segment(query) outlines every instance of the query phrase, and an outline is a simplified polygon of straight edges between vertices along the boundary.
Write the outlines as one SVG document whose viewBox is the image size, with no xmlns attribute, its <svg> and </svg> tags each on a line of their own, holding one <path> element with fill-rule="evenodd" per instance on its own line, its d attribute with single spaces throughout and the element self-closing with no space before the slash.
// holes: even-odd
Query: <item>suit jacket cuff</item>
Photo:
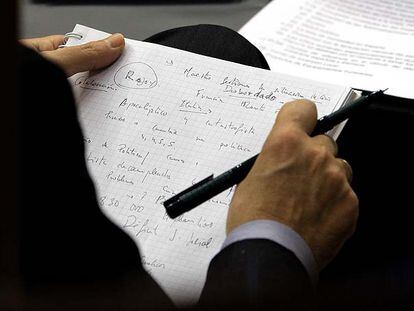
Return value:
<svg viewBox="0 0 414 311">
<path fill-rule="evenodd" d="M 312 252 L 310 248 L 303 238 L 291 228 L 279 222 L 270 220 L 254 220 L 239 226 L 230 232 L 223 244 L 222 249 L 233 243 L 244 240 L 251 239 L 267 239 L 279 244 L 280 245 L 293 252 L 303 265 L 308 273 L 313 285 L 316 286 L 318 279 L 318 272 L 316 263 Z"/>
</svg>

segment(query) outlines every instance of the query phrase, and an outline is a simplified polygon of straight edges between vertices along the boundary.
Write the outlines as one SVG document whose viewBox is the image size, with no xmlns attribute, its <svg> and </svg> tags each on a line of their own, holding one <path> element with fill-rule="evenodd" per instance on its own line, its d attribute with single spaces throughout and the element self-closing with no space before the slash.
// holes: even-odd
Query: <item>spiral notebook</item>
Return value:
<svg viewBox="0 0 414 311">
<path fill-rule="evenodd" d="M 316 102 L 319 116 L 330 113 L 348 102 L 356 93 L 347 87 L 328 84 L 251 67 L 145 42 L 126 39 L 126 47 L 122 55 L 114 64 L 102 71 L 81 73 L 69 78 L 77 99 L 78 112 L 84 135 L 88 168 L 96 186 L 102 211 L 116 224 L 128 233 L 136 242 L 141 252 L 143 265 L 177 305 L 191 304 L 197 301 L 202 290 L 210 260 L 218 253 L 225 238 L 225 227 L 227 211 L 234 189 L 226 191 L 191 211 L 173 220 L 166 215 L 162 202 L 194 183 L 213 173 L 220 173 L 247 159 L 259 152 L 280 108 L 285 102 L 298 98 L 308 98 Z M 77 24 L 72 33 L 68 34 L 67 45 L 83 44 L 89 41 L 105 38 L 109 34 Z M 339 127 L 331 134 L 339 135 Z"/>
</svg>

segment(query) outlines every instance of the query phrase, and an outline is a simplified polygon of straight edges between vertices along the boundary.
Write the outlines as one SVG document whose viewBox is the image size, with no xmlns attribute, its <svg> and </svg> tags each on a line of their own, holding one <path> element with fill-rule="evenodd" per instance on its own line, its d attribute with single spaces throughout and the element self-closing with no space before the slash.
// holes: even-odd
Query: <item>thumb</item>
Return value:
<svg viewBox="0 0 414 311">
<path fill-rule="evenodd" d="M 266 141 L 277 141 L 280 132 L 285 130 L 291 133 L 298 133 L 310 135 L 315 127 L 317 120 L 317 112 L 316 105 L 312 101 L 304 99 L 296 100 L 284 104 L 277 115 L 276 120 L 271 131 L 270 132 Z"/>
<path fill-rule="evenodd" d="M 46 51 L 41 54 L 62 68 L 66 73 L 68 77 L 76 73 L 86 71 L 101 69 L 113 63 L 121 54 L 125 45 L 125 41 L 122 34 L 115 34 L 103 40 L 94 41 L 81 45 L 63 48 L 52 51 Z"/>
<path fill-rule="evenodd" d="M 312 101 L 304 99 L 299 99 L 301 100 L 296 100 L 286 103 L 281 109 L 278 114 L 274 127 L 272 131 L 276 130 L 280 128 L 288 126 L 292 126 L 301 130 L 305 132 L 310 135 L 315 127 L 317 120 L 317 112 L 316 105 Z"/>
</svg>

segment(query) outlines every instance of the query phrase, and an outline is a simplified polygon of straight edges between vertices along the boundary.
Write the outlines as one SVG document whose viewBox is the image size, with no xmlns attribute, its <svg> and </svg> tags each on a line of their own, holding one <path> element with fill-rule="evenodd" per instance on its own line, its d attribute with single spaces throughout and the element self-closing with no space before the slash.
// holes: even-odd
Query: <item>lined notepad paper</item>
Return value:
<svg viewBox="0 0 414 311">
<path fill-rule="evenodd" d="M 282 104 L 296 98 L 309 98 L 317 103 L 319 117 L 340 107 L 352 92 L 349 88 L 312 81 L 237 64 L 158 45 L 126 39 L 125 53 L 112 66 L 100 72 L 78 74 L 70 79 L 77 98 L 79 115 L 85 138 L 87 164 L 96 186 L 100 204 L 104 213 L 135 240 L 141 252 L 143 265 L 177 305 L 196 302 L 204 283 L 209 262 L 219 250 L 225 238 L 225 226 L 227 211 L 234 189 L 226 191 L 173 221 L 166 215 L 162 202 L 187 187 L 213 173 L 223 172 L 259 152 Z M 67 44 L 73 45 L 104 38 L 107 34 L 78 24 L 73 31 L 82 34 L 82 39 L 70 38 Z"/>
</svg>

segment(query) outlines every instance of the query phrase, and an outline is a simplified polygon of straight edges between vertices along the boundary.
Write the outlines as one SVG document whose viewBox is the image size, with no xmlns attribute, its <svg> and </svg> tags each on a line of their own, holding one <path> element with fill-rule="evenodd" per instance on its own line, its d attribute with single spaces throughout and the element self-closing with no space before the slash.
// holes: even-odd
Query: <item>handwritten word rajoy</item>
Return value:
<svg viewBox="0 0 414 311">
<path fill-rule="evenodd" d="M 114 77 L 114 80 L 117 86 L 124 88 L 137 89 L 150 89 L 155 87 L 158 83 L 158 79 L 156 74 L 153 68 L 149 65 L 145 63 L 139 62 L 133 62 L 125 65 L 119 68 Z"/>
</svg>

